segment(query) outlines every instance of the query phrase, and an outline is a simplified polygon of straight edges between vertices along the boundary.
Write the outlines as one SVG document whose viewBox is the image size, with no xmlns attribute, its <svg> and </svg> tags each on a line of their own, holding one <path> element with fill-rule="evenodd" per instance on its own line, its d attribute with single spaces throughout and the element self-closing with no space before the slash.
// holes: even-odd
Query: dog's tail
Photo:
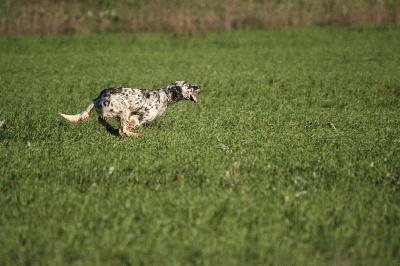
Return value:
<svg viewBox="0 0 400 266">
<path fill-rule="evenodd" d="M 70 122 L 76 122 L 87 119 L 89 117 L 90 113 L 94 106 L 94 102 L 93 101 L 89 103 L 85 109 L 85 110 L 78 114 L 74 115 L 69 115 L 61 113 L 59 113 L 61 116 Z"/>
</svg>

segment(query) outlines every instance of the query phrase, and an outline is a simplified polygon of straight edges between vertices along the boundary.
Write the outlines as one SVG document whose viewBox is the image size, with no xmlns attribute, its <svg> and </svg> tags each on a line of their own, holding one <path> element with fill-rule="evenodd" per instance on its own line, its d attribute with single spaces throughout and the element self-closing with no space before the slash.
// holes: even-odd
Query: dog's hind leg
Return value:
<svg viewBox="0 0 400 266">
<path fill-rule="evenodd" d="M 98 119 L 99 123 L 101 124 L 105 127 L 107 131 L 113 135 L 118 136 L 119 132 L 118 129 L 113 128 L 106 120 L 106 119 L 99 116 Z"/>
</svg>

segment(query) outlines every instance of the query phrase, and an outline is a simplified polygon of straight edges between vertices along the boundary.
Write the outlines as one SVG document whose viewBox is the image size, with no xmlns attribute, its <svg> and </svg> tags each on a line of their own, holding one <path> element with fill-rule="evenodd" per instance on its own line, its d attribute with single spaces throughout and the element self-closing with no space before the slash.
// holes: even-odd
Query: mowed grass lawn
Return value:
<svg viewBox="0 0 400 266">
<path fill-rule="evenodd" d="M 183 36 L 144 34 L 127 35 L 119 34 L 37 37 L 0 37 L 0 121 L 3 121 L 0 132 L 0 265 L 255 265 L 355 265 L 397 265 L 400 255 L 400 27 L 388 27 L 308 28 L 202 34 Z M 142 139 L 117 138 L 107 133 L 97 122 L 96 112 L 86 121 L 70 125 L 58 115 L 59 111 L 72 114 L 80 112 L 104 88 L 118 86 L 157 89 L 176 80 L 185 80 L 202 86 L 203 92 L 197 96 L 199 103 L 183 101 L 169 107 L 164 116 L 136 130 L 144 135 Z"/>
</svg>

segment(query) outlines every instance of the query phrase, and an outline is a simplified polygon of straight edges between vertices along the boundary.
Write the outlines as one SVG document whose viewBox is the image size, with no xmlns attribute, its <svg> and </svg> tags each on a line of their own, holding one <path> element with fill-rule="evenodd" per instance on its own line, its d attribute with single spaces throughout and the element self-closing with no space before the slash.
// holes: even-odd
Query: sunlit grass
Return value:
<svg viewBox="0 0 400 266">
<path fill-rule="evenodd" d="M 238 265 L 251 264 L 395 264 L 399 258 L 399 200 L 400 148 L 399 48 L 400 32 L 398 27 L 372 28 L 357 27 L 238 32 L 181 37 L 149 34 L 125 35 L 120 34 L 58 37 L 21 37 L 0 39 L 0 84 L 1 88 L 0 121 L 6 121 L 0 129 L 0 257 L 3 264 L 157 264 L 161 265 L 184 264 Z M 139 128 L 143 139 L 117 138 L 107 133 L 97 122 L 95 113 L 86 121 L 71 125 L 58 116 L 58 111 L 69 113 L 80 112 L 104 87 L 125 86 L 144 88 L 160 88 L 176 80 L 186 80 L 203 86 L 198 103 L 184 102 L 171 106 L 162 117 Z"/>
</svg>

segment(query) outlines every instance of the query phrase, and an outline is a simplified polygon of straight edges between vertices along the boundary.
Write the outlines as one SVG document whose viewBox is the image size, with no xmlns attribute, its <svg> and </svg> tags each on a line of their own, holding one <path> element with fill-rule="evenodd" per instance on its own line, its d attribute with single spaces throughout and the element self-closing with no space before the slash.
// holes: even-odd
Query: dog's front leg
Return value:
<svg viewBox="0 0 400 266">
<path fill-rule="evenodd" d="M 132 116 L 128 119 L 121 119 L 120 124 L 119 133 L 122 137 L 125 133 L 128 136 L 132 137 L 139 138 L 143 136 L 143 134 L 133 132 L 132 130 L 138 126 L 139 125 L 139 121 L 134 117 Z"/>
</svg>

